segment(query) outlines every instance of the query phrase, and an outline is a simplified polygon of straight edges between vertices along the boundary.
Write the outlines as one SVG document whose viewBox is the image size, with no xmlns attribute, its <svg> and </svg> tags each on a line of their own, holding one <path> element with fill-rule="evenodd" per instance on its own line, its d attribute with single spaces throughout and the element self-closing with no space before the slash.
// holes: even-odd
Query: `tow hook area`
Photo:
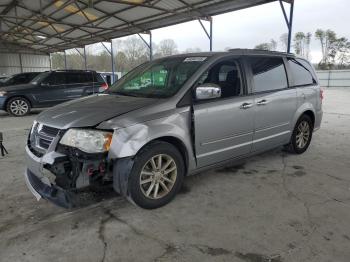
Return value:
<svg viewBox="0 0 350 262">
<path fill-rule="evenodd" d="M 108 160 L 106 154 L 87 154 L 83 152 L 72 149 L 63 148 L 59 151 L 64 151 L 66 157 L 58 159 L 52 164 L 45 164 L 44 168 L 50 171 L 54 176 L 51 183 L 58 186 L 63 189 L 70 190 L 80 189 L 91 186 L 102 186 L 106 184 L 111 184 L 113 176 L 111 170 L 112 170 L 112 166 Z"/>
</svg>

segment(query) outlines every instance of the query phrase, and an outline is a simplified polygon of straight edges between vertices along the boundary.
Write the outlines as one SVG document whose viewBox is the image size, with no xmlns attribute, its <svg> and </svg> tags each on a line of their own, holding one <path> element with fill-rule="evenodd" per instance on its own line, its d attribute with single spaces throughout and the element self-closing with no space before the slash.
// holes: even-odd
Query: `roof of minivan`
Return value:
<svg viewBox="0 0 350 262">
<path fill-rule="evenodd" d="M 227 51 L 215 52 L 202 52 L 192 53 L 178 54 L 160 58 L 159 59 L 159 60 L 173 58 L 180 57 L 178 58 L 185 57 L 211 57 L 218 56 L 233 55 L 231 54 L 238 55 L 260 55 L 277 56 L 282 57 L 280 56 L 296 57 L 295 54 L 282 52 L 272 51 L 253 49 L 231 49 Z"/>
</svg>

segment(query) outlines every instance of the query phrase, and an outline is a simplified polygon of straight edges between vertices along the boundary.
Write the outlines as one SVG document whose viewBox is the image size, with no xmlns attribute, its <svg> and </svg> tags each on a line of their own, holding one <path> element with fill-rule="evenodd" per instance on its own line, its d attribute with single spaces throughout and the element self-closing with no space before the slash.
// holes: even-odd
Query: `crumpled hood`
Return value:
<svg viewBox="0 0 350 262">
<path fill-rule="evenodd" d="M 122 96 L 116 95 L 101 94 L 97 95 L 94 95 L 67 102 L 51 108 L 39 114 L 36 120 L 41 123 L 61 129 L 67 129 L 73 127 L 88 127 L 95 126 L 104 121 L 131 111 L 136 110 L 151 104 L 153 104 L 159 99 Z"/>
</svg>

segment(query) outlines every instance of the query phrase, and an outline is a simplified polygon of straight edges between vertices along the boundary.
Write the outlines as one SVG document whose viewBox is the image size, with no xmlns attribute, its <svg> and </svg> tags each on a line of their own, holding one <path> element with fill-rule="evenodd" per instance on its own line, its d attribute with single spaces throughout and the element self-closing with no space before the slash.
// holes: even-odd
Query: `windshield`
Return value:
<svg viewBox="0 0 350 262">
<path fill-rule="evenodd" d="M 144 64 L 136 68 L 122 78 L 111 87 L 108 92 L 122 95 L 131 96 L 162 98 L 173 96 L 204 62 L 207 57 L 182 57 L 174 58 L 164 59 L 149 63 Z"/>
<path fill-rule="evenodd" d="M 51 72 L 43 72 L 45 73 L 41 73 L 34 78 L 32 79 L 31 83 L 33 84 L 37 84 L 42 82 Z"/>
</svg>

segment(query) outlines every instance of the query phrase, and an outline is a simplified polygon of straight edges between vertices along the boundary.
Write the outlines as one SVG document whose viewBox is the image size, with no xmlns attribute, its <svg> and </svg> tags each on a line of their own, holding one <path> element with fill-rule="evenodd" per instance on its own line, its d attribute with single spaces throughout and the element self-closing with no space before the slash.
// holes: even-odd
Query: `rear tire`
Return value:
<svg viewBox="0 0 350 262">
<path fill-rule="evenodd" d="M 312 138 L 313 130 L 313 123 L 310 117 L 309 116 L 304 114 L 299 119 L 296 124 L 292 134 L 291 140 L 289 144 L 285 146 L 287 150 L 291 153 L 297 154 L 301 154 L 305 152 L 308 148 L 310 144 Z"/>
<path fill-rule="evenodd" d="M 134 203 L 143 208 L 148 209 L 154 209 L 165 205 L 173 199 L 181 187 L 185 172 L 183 157 L 177 149 L 170 143 L 159 141 L 148 144 L 136 155 L 131 173 L 129 177 L 128 188 L 129 196 Z"/>
<path fill-rule="evenodd" d="M 26 99 L 22 97 L 13 97 L 15 98 L 11 98 L 7 103 L 6 110 L 9 114 L 13 116 L 18 117 L 24 116 L 30 113 L 31 105 L 30 107 L 30 102 Z"/>
</svg>

